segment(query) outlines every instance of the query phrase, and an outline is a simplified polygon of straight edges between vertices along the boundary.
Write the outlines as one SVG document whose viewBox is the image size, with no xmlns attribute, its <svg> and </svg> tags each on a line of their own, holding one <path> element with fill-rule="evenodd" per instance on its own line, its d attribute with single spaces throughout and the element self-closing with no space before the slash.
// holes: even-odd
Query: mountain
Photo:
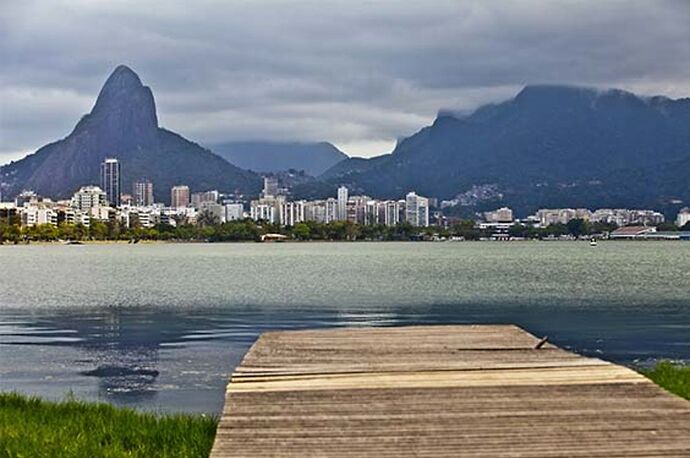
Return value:
<svg viewBox="0 0 690 458">
<path fill-rule="evenodd" d="M 369 158 L 352 157 L 341 161 L 331 167 L 318 176 L 321 180 L 327 180 L 332 178 L 336 178 L 353 174 L 363 173 L 374 167 L 380 163 L 384 162 L 389 158 L 389 154 L 385 154 L 380 156 Z"/>
<path fill-rule="evenodd" d="M 253 141 L 251 142 L 230 142 L 211 146 L 214 152 L 242 168 L 259 172 L 277 172 L 291 169 L 302 170 L 313 176 L 319 175 L 337 163 L 349 157 L 329 142 L 308 143 L 294 142 L 267 142 Z"/>
<path fill-rule="evenodd" d="M 44 146 L 29 156 L 0 168 L 0 179 L 4 195 L 12 196 L 24 189 L 31 189 L 42 195 L 58 198 L 66 198 L 73 194 L 80 186 L 99 183 L 100 164 L 106 156 L 120 159 L 124 193 L 131 192 L 133 181 L 145 177 L 153 182 L 156 201 L 169 202 L 171 187 L 177 184 L 186 184 L 193 190 L 217 189 L 226 192 L 257 193 L 261 186 L 260 176 L 230 164 L 226 160 L 173 132 L 159 127 L 153 95 L 149 87 L 143 85 L 137 74 L 128 67 L 121 65 L 116 68 L 102 87 L 92 111 L 81 119 L 66 138 Z"/>
<path fill-rule="evenodd" d="M 690 98 L 674 100 L 664 97 L 643 98 L 621 90 L 598 91 L 593 89 L 561 86 L 527 86 L 514 99 L 498 104 L 483 106 L 467 116 L 440 113 L 433 124 L 399 142 L 392 154 L 372 159 L 340 163 L 320 177 L 331 183 L 341 183 L 378 197 L 399 197 L 410 190 L 434 197 L 449 198 L 469 190 L 476 185 L 497 185 L 504 197 L 502 202 L 524 213 L 546 206 L 648 206 L 660 208 L 675 200 L 690 202 L 690 168 Z"/>
</svg>

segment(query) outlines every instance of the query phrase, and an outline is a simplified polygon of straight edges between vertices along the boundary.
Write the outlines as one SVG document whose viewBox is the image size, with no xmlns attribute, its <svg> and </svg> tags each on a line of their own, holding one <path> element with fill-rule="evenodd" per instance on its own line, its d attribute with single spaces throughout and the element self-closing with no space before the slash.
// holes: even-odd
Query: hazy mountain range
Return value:
<svg viewBox="0 0 690 458">
<path fill-rule="evenodd" d="M 276 142 L 247 141 L 243 142 L 230 142 L 209 146 L 213 151 L 230 162 L 242 168 L 259 172 L 277 172 L 291 169 L 302 170 L 313 176 L 318 176 L 336 164 L 348 158 L 348 156 L 330 143 L 326 142 L 307 143 L 303 142 Z"/>
<path fill-rule="evenodd" d="M 329 143 L 233 142 L 212 146 L 219 155 L 158 126 L 153 95 L 132 70 L 120 65 L 107 80 L 91 113 L 83 117 L 68 137 L 40 148 L 35 154 L 0 168 L 0 177 L 6 197 L 28 188 L 51 197 L 67 197 L 83 184 L 98 183 L 99 165 L 104 157 L 118 157 L 122 162 L 125 193 L 133 180 L 143 177 L 153 180 L 158 200 L 167 201 L 170 186 L 183 182 L 195 190 L 217 189 L 255 195 L 260 190 L 260 177 L 254 172 L 272 172 L 293 168 L 318 176 L 317 180 L 297 186 L 294 196 L 321 197 L 333 195 L 338 184 L 377 197 L 398 198 L 411 190 L 432 197 L 449 198 L 472 189 L 476 185 L 491 185 L 502 197 L 486 202 L 486 206 L 511 205 L 522 214 L 540 207 L 648 207 L 671 211 L 690 200 L 690 99 L 645 98 L 620 90 L 603 91 L 565 86 L 528 86 L 510 101 L 484 106 L 467 115 L 441 113 L 431 125 L 398 142 L 393 153 L 369 159 L 350 158 Z"/>
</svg>

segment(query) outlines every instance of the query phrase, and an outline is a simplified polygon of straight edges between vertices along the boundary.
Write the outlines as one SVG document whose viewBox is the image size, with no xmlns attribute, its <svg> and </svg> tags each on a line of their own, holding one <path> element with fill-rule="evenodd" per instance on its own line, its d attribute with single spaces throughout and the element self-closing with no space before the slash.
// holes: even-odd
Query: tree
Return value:
<svg viewBox="0 0 690 458">
<path fill-rule="evenodd" d="M 515 223 L 510 227 L 508 232 L 511 237 L 517 237 L 524 238 L 528 236 L 528 229 L 526 226 L 519 223 Z"/>
<path fill-rule="evenodd" d="M 672 222 L 665 222 L 658 224 L 656 227 L 657 231 L 666 232 L 673 231 L 677 231 L 680 229 Z"/>
<path fill-rule="evenodd" d="M 198 226 L 203 227 L 217 225 L 220 223 L 220 218 L 208 209 L 204 209 L 204 210 L 200 212 L 197 216 L 197 220 L 196 222 Z"/>
<path fill-rule="evenodd" d="M 304 223 L 297 223 L 292 230 L 292 234 L 294 238 L 301 240 L 305 240 L 309 239 L 311 233 L 310 229 L 308 225 Z"/>
<path fill-rule="evenodd" d="M 572 219 L 566 223 L 567 232 L 575 237 L 591 234 L 591 227 L 588 221 L 581 218 Z"/>
<path fill-rule="evenodd" d="M 92 220 L 89 229 L 89 233 L 92 239 L 99 240 L 104 240 L 108 239 L 108 228 L 106 224 L 102 221 Z"/>
</svg>

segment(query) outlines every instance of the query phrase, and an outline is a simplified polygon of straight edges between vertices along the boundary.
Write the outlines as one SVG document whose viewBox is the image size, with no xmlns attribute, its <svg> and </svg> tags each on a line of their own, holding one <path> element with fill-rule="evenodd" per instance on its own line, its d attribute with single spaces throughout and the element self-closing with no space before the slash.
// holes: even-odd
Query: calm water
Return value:
<svg viewBox="0 0 690 458">
<path fill-rule="evenodd" d="M 429 323 L 516 323 L 538 335 L 549 335 L 553 342 L 586 354 L 628 364 L 649 364 L 659 357 L 690 361 L 690 242 L 607 242 L 593 248 L 582 242 L 484 243 L 380 243 L 224 244 L 83 246 L 0 246 L 0 390 L 16 390 L 61 399 L 68 391 L 81 398 L 98 399 L 139 408 L 169 411 L 219 412 L 228 375 L 260 332 L 265 330 L 336 326 L 382 326 Z"/>
</svg>

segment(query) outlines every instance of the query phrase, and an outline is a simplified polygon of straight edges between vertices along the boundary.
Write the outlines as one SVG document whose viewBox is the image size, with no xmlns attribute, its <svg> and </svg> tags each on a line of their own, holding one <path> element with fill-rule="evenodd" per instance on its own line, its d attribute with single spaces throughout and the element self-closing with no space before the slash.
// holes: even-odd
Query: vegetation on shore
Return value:
<svg viewBox="0 0 690 458">
<path fill-rule="evenodd" d="M 686 399 L 690 400 L 690 366 L 674 364 L 668 361 L 662 361 L 651 369 L 642 371 L 643 374 L 660 386 L 668 391 Z"/>
<path fill-rule="evenodd" d="M 299 223 L 294 226 L 285 226 L 247 219 L 221 223 L 201 217 L 196 225 L 184 224 L 177 225 L 159 224 L 152 228 L 135 227 L 130 229 L 114 221 L 103 222 L 93 221 L 89 227 L 62 223 L 57 226 L 45 224 L 32 227 L 23 227 L 16 222 L 9 223 L 0 221 L 0 242 L 12 243 L 43 242 L 64 240 L 85 241 L 149 240 L 166 241 L 203 241 L 216 242 L 239 241 L 259 241 L 264 234 L 282 234 L 294 240 L 354 241 L 359 240 L 392 241 L 404 241 L 454 237 L 466 240 L 477 240 L 491 236 L 492 230 L 479 228 L 472 220 L 459 220 L 448 226 L 415 227 L 408 223 L 401 223 L 393 226 L 379 225 L 361 225 L 346 221 L 337 221 L 329 223 L 319 223 L 311 221 Z M 557 224 L 544 228 L 532 228 L 516 224 L 510 230 L 510 236 L 537 239 L 569 235 L 577 237 L 614 230 L 615 225 L 581 223 L 577 220 L 566 225 Z"/>
<path fill-rule="evenodd" d="M 159 415 L 115 407 L 108 404 L 67 400 L 60 402 L 51 402 L 14 393 L 0 393 L 0 457 L 104 457 L 208 457 L 212 446 L 217 425 L 216 418 L 197 415 Z"/>
<path fill-rule="evenodd" d="M 78 457 L 95 456 L 108 458 L 123 457 L 207 457 L 211 450 L 217 426 L 217 418 L 196 415 L 159 415 L 114 407 L 108 404 L 83 402 L 69 399 L 61 402 L 51 402 L 14 393 L 0 393 L 0 458 L 44 456 Z M 641 371 L 654 382 L 674 394 L 690 400 L 690 367 L 662 361 L 653 368 Z"/>
</svg>

